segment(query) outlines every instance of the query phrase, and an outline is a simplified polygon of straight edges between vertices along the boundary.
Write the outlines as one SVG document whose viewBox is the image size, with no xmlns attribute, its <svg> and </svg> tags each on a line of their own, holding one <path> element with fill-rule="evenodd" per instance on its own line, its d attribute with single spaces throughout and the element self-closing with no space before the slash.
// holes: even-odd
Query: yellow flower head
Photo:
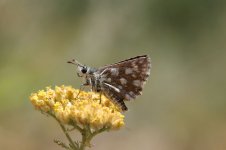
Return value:
<svg viewBox="0 0 226 150">
<path fill-rule="evenodd" d="M 49 87 L 47 87 L 45 91 L 41 90 L 36 93 L 31 94 L 30 99 L 31 102 L 37 110 L 53 115 L 55 117 L 61 122 L 65 124 L 76 124 L 82 126 L 88 126 L 94 129 L 108 128 L 111 129 L 118 129 L 124 125 L 124 115 L 122 115 L 119 108 L 103 95 L 101 97 L 101 104 L 100 101 L 100 95 L 99 93 L 80 91 L 78 96 L 79 89 L 75 89 L 70 86 L 59 86 L 61 87 L 56 86 L 54 90 Z"/>
</svg>

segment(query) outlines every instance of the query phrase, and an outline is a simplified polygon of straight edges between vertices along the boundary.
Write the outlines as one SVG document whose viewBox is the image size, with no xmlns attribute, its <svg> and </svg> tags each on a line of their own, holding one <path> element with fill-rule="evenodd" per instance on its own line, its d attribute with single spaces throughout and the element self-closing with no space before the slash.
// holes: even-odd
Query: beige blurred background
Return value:
<svg viewBox="0 0 226 150">
<path fill-rule="evenodd" d="M 59 126 L 52 118 L 44 116 L 39 112 L 34 110 L 28 98 L 31 93 L 48 86 L 63 85 L 71 85 L 78 88 L 82 81 L 76 76 L 74 67 L 65 63 L 74 57 L 83 63 L 96 67 L 115 62 L 138 55 L 147 54 L 152 58 L 152 66 L 151 76 L 145 88 L 142 96 L 138 97 L 136 101 L 127 103 L 129 110 L 126 114 L 126 127 L 121 130 L 102 134 L 94 138 L 92 150 L 135 150 L 139 149 L 146 150 L 226 150 L 226 144 L 226 7 L 226 1 L 218 0 L 127 0 L 120 1 L 116 0 L 32 0 L 0 0 L 0 127 L 0 150 L 59 150 L 63 149 L 52 142 L 54 138 L 66 140 Z"/>
</svg>

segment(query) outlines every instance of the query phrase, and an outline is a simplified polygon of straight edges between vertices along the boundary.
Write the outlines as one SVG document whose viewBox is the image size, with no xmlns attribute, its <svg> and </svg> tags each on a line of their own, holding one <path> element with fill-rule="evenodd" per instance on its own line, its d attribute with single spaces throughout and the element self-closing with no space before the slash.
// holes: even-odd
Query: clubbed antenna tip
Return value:
<svg viewBox="0 0 226 150">
<path fill-rule="evenodd" d="M 76 60 L 74 59 L 70 60 L 72 61 L 67 61 L 67 63 L 73 64 L 77 66 L 84 66 Z"/>
<path fill-rule="evenodd" d="M 72 64 L 76 65 L 75 59 L 70 60 L 72 61 L 68 61 L 66 62 Z"/>
</svg>

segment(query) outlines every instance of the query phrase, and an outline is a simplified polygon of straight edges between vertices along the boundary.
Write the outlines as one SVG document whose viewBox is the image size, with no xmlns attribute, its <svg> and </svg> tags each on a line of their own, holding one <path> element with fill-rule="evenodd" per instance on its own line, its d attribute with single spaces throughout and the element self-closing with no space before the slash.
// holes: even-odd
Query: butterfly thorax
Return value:
<svg viewBox="0 0 226 150">
<path fill-rule="evenodd" d="M 96 73 L 97 71 L 97 69 L 96 68 L 88 67 L 87 68 L 87 74 L 86 72 L 83 76 L 85 80 L 85 83 L 82 85 L 91 86 L 92 90 L 92 91 L 96 92 L 100 92 L 101 90 L 100 80 L 100 76 Z"/>
</svg>

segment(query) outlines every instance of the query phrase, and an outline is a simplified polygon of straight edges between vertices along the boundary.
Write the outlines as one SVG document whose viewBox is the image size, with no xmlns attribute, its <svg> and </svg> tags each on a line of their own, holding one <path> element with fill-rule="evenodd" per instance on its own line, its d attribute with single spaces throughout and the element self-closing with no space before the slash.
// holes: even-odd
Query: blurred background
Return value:
<svg viewBox="0 0 226 150">
<path fill-rule="evenodd" d="M 202 150 L 226 150 L 226 144 L 226 32 L 226 1 L 218 0 L 127 0 L 121 1 L 97 0 L 19 0 L 0 0 L 0 127 L 0 149 L 9 150 L 13 149 L 22 150 L 54 150 L 63 149 L 52 142 L 54 138 L 66 141 L 62 131 L 56 121 L 34 110 L 29 100 L 30 94 L 48 86 L 63 85 L 71 85 L 78 88 L 82 80 L 76 76 L 74 66 L 67 64 L 68 60 L 75 58 L 83 63 L 96 67 L 108 64 L 139 55 L 148 54 L 152 59 L 152 66 L 151 77 L 146 85 L 142 95 L 134 101 L 127 103 L 129 111 L 125 113 L 126 127 L 121 130 L 102 134 L 94 138 L 92 150 L 135 150 L 139 149 L 146 150 Z"/>
</svg>

